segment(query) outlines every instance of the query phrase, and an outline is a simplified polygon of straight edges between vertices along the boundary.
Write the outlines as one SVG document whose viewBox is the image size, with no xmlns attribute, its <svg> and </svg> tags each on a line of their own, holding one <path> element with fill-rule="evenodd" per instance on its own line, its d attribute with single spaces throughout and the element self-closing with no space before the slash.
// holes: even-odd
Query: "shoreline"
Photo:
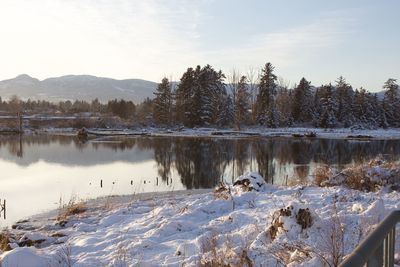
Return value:
<svg viewBox="0 0 400 267">
<path fill-rule="evenodd" d="M 12 250 L 0 254 L 0 262 L 5 266 L 58 266 L 59 259 L 68 260 L 80 266 L 101 266 L 105 265 L 130 266 L 144 265 L 149 266 L 161 265 L 176 266 L 186 265 L 193 266 L 221 259 L 226 263 L 239 264 L 244 252 L 254 266 L 260 266 L 264 263 L 277 264 L 280 260 L 274 250 L 284 244 L 296 247 L 299 241 L 305 248 L 310 249 L 309 254 L 298 257 L 299 262 L 308 266 L 319 266 L 323 260 L 318 255 L 322 254 L 329 261 L 329 250 L 316 251 L 323 246 L 320 235 L 329 232 L 329 226 L 338 218 L 346 224 L 344 253 L 348 254 L 386 214 L 395 209 L 399 209 L 399 192 L 382 189 L 375 192 L 363 192 L 339 186 L 329 187 L 305 186 L 277 186 L 265 184 L 263 190 L 246 192 L 232 186 L 232 192 L 217 194 L 208 190 L 199 190 L 161 193 L 156 195 L 149 193 L 133 195 L 105 197 L 91 200 L 85 203 L 85 211 L 70 215 L 65 219 L 57 219 L 57 210 L 34 216 L 8 232 L 18 239 L 19 245 L 12 245 Z M 304 209 L 309 209 L 311 218 L 306 225 L 299 222 L 298 216 Z M 275 224 L 277 213 L 282 223 Z M 396 246 L 400 246 L 400 240 L 396 239 Z M 292 210 L 286 214 L 281 211 Z M 287 248 L 281 247 L 283 253 Z"/>
<path fill-rule="evenodd" d="M 239 131 L 229 129 L 207 128 L 185 128 L 181 130 L 173 130 L 166 128 L 156 128 L 146 127 L 148 128 L 130 129 L 110 129 L 96 128 L 87 130 L 89 138 L 114 137 L 184 137 L 201 138 L 201 137 L 210 138 L 293 138 L 301 140 L 324 139 L 336 139 L 359 140 L 367 141 L 370 140 L 400 140 L 400 128 L 381 129 L 369 130 L 364 129 L 360 130 L 354 130 L 347 128 L 328 129 L 316 128 L 265 128 L 257 127 L 249 128 Z M 70 128 L 46 128 L 39 130 L 33 130 L 31 129 L 25 130 L 23 134 L 30 135 L 39 134 L 76 136 L 78 130 Z M 311 132 L 317 135 L 314 137 L 306 137 Z M 0 135 L 10 135 L 10 132 L 0 132 Z"/>
<path fill-rule="evenodd" d="M 213 189 L 192 189 L 190 190 L 182 190 L 158 192 L 148 192 L 133 194 L 102 196 L 94 198 L 83 200 L 76 203 L 77 204 L 84 203 L 87 209 L 88 210 L 93 211 L 102 209 L 106 206 L 110 206 L 114 208 L 114 209 L 128 204 L 135 201 L 148 201 L 155 198 L 160 199 L 166 199 L 174 197 L 182 197 L 186 195 L 196 195 L 212 193 Z M 15 222 L 13 222 L 10 228 L 15 230 L 16 229 L 39 229 L 48 221 L 54 221 L 60 212 L 60 208 L 44 211 L 37 214 L 23 218 Z M 1 229 L 0 228 L 0 232 L 3 230 L 7 230 L 7 226 Z"/>
</svg>

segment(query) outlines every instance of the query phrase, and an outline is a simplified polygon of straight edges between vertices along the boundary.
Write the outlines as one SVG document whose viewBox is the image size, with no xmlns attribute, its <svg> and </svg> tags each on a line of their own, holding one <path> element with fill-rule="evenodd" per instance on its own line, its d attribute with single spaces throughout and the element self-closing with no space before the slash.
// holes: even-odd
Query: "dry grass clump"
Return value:
<svg viewBox="0 0 400 267">
<path fill-rule="evenodd" d="M 292 213 L 293 207 L 291 206 L 288 207 L 274 212 L 272 220 L 271 225 L 268 229 L 268 232 L 272 240 L 274 240 L 275 239 L 280 228 L 283 228 L 283 222 L 281 221 L 281 217 L 286 216 L 284 217 L 288 217 L 292 215 Z"/>
<path fill-rule="evenodd" d="M 60 266 L 70 267 L 75 266 L 76 261 L 72 258 L 72 246 L 70 243 L 66 243 L 61 245 L 55 256 L 55 260 L 59 263 Z"/>
<path fill-rule="evenodd" d="M 2 232 L 4 233 L 0 233 L 0 250 L 3 251 L 7 251 L 11 250 L 11 248 L 9 244 L 10 242 L 10 237 L 8 233 L 6 232 Z"/>
<path fill-rule="evenodd" d="M 360 165 L 358 166 L 350 167 L 343 172 L 342 175 L 345 176 L 344 185 L 345 185 L 350 188 L 362 191 L 375 191 L 379 184 L 378 181 L 373 181 L 367 177 L 367 170 L 364 166 Z"/>
<path fill-rule="evenodd" d="M 320 165 L 315 169 L 314 174 L 315 183 L 319 186 L 320 186 L 332 176 L 332 171 L 327 164 L 324 164 Z"/>
<path fill-rule="evenodd" d="M 71 197 L 71 198 L 68 203 L 63 203 L 62 198 L 60 198 L 59 207 L 59 213 L 57 219 L 59 221 L 64 221 L 69 217 L 73 215 L 77 215 L 86 212 L 87 210 L 86 204 L 83 202 L 79 202 L 76 197 L 76 196 Z"/>
<path fill-rule="evenodd" d="M 298 263 L 298 264 L 303 263 L 308 260 L 312 258 L 313 249 L 304 243 L 299 242 L 297 243 L 275 243 L 267 250 L 272 256 L 275 259 L 284 266 L 288 266 L 289 264 Z"/>
<path fill-rule="evenodd" d="M 218 186 L 214 189 L 214 194 L 215 198 L 220 199 L 226 200 L 230 200 L 232 204 L 232 210 L 236 209 L 235 208 L 235 201 L 233 196 L 232 191 L 230 186 L 223 182 L 220 182 Z"/>
<path fill-rule="evenodd" d="M 349 166 L 342 171 L 334 175 L 330 172 L 328 167 L 323 166 L 316 169 L 315 174 L 315 183 L 320 186 L 332 186 L 343 185 L 349 188 L 357 190 L 370 192 L 371 191 L 375 191 L 381 186 L 389 186 L 394 190 L 400 190 L 400 163 L 395 161 L 385 161 L 378 157 L 375 159 L 363 164 L 355 164 Z"/>
<path fill-rule="evenodd" d="M 84 203 L 77 203 L 73 205 L 67 207 L 65 215 L 67 216 L 79 214 L 85 212 L 87 209 Z"/>
<path fill-rule="evenodd" d="M 248 246 L 242 248 L 238 250 L 234 249 L 231 242 L 229 242 L 229 237 L 219 248 L 218 243 L 218 237 L 216 233 L 212 233 L 210 237 L 204 239 L 201 245 L 202 257 L 201 261 L 199 265 L 203 267 L 236 267 L 241 266 L 248 267 L 252 267 L 253 263 L 249 256 L 249 250 Z"/>
<path fill-rule="evenodd" d="M 220 182 L 214 190 L 214 194 L 215 198 L 220 199 L 222 199 L 227 200 L 231 198 L 231 190 L 229 186 L 225 183 L 224 182 Z"/>
</svg>

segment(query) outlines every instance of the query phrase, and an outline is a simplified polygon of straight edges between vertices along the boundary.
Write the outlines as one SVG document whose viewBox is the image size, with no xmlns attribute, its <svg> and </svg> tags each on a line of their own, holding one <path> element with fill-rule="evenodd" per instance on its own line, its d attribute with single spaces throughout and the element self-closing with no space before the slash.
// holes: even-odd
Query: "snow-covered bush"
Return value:
<svg viewBox="0 0 400 267">
<path fill-rule="evenodd" d="M 269 234 L 271 239 L 274 240 L 278 234 L 285 233 L 291 231 L 295 228 L 300 231 L 308 228 L 312 226 L 313 222 L 313 218 L 310 210 L 306 207 L 294 207 L 293 205 L 289 205 L 288 207 L 278 210 L 274 212 L 270 227 L 268 229 Z"/>
<path fill-rule="evenodd" d="M 374 191 L 381 186 L 387 186 L 394 190 L 399 190 L 400 186 L 400 163 L 387 161 L 377 158 L 366 164 L 350 166 L 339 173 L 331 176 L 326 181 L 322 181 L 319 185 L 326 186 L 344 185 L 353 189 L 365 191 Z"/>
<path fill-rule="evenodd" d="M 262 191 L 265 186 L 265 181 L 263 178 L 259 173 L 255 172 L 247 172 L 247 173 L 238 177 L 235 181 L 233 185 L 240 188 L 244 191 L 251 191 L 253 190 L 258 191 Z"/>
</svg>

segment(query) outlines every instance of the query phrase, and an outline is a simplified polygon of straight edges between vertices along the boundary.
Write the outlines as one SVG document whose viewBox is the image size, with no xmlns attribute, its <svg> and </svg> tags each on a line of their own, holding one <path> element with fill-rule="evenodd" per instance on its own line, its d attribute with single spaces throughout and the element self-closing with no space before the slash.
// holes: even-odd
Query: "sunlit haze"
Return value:
<svg viewBox="0 0 400 267">
<path fill-rule="evenodd" d="M 88 74 L 120 79 L 139 78 L 158 82 L 165 75 L 178 80 L 187 67 L 208 64 L 227 73 L 234 67 L 244 73 L 251 67 L 257 69 L 270 60 L 276 67 L 276 73 L 294 85 L 304 76 L 315 85 L 335 81 L 341 74 L 355 87 L 363 86 L 371 91 L 379 91 L 387 77 L 400 78 L 400 54 L 398 48 L 400 40 L 399 18 L 400 2 L 395 0 L 375 1 L 370 0 L 330 1 L 309 0 L 305 1 L 269 1 L 209 0 L 197 1 L 125 0 L 109 1 L 71 0 L 67 1 L 57 0 L 0 0 L 0 80 L 12 78 L 24 72 L 39 79 L 70 74 Z"/>
</svg>

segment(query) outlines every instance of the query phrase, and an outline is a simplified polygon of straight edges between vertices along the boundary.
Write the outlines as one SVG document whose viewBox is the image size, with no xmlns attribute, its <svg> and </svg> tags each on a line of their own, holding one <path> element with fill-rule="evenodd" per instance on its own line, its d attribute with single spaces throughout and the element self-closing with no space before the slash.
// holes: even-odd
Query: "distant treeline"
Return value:
<svg viewBox="0 0 400 267">
<path fill-rule="evenodd" d="M 384 92 L 381 96 L 367 91 L 363 88 L 355 89 L 340 76 L 334 84 L 329 83 L 318 87 L 312 85 L 306 78 L 302 78 L 299 83 L 291 88 L 275 75 L 274 68 L 271 63 L 267 63 L 259 72 L 251 71 L 246 75 L 241 75 L 234 70 L 227 76 L 221 71 L 216 71 L 209 65 L 202 67 L 188 68 L 181 78 L 179 84 L 172 83 L 166 78 L 162 79 L 156 90 L 154 99 L 147 98 L 141 104 L 135 104 L 131 101 L 113 99 L 107 103 L 100 103 L 97 98 L 90 102 L 77 100 L 73 102 L 68 100 L 57 103 L 51 103 L 47 101 L 21 101 L 15 96 L 8 101 L 0 101 L 0 111 L 11 113 L 20 113 L 33 114 L 38 113 L 63 114 L 67 115 L 85 112 L 118 116 L 122 119 L 146 125 L 162 126 L 183 125 L 188 127 L 205 126 L 234 127 L 239 128 L 245 125 L 260 125 L 268 127 L 282 127 L 309 126 L 325 128 L 344 127 L 382 128 L 391 127 L 400 127 L 400 97 L 399 86 L 394 79 L 390 78 L 383 85 Z"/>
</svg>

